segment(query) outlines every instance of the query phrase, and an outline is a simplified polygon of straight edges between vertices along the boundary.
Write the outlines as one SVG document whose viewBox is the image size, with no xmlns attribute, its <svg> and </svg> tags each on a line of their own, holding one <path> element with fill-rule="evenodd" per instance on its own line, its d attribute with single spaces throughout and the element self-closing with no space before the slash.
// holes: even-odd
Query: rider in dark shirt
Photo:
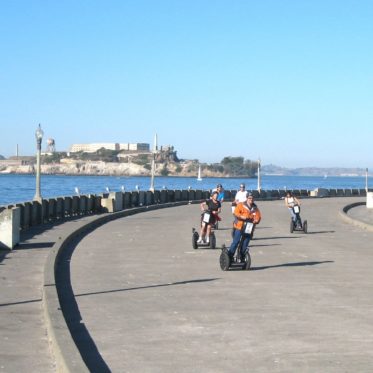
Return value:
<svg viewBox="0 0 373 373">
<path fill-rule="evenodd" d="M 210 199 L 206 200 L 200 204 L 201 210 L 203 212 L 202 216 L 201 229 L 200 235 L 197 243 L 209 243 L 209 239 L 211 232 L 211 226 L 216 223 L 217 216 L 221 211 L 221 203 L 217 199 L 219 193 L 216 191 L 213 191 Z"/>
</svg>

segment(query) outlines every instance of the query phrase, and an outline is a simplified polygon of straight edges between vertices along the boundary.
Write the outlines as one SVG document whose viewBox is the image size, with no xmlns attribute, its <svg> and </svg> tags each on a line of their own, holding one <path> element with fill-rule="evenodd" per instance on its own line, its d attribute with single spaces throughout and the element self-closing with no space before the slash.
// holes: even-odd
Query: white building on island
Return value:
<svg viewBox="0 0 373 373">
<path fill-rule="evenodd" d="M 82 152 L 89 153 L 93 153 L 97 151 L 102 148 L 109 150 L 117 151 L 132 152 L 150 152 L 150 145 L 145 143 L 92 143 L 90 144 L 74 144 L 70 147 L 69 152 L 71 153 Z"/>
</svg>

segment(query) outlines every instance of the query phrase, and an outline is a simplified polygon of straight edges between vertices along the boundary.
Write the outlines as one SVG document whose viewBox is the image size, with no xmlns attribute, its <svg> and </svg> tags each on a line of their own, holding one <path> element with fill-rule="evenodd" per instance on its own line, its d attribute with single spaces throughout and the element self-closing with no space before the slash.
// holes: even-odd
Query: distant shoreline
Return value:
<svg viewBox="0 0 373 373">
<path fill-rule="evenodd" d="M 93 173 L 64 173 L 60 172 L 56 173 L 48 173 L 42 172 L 41 175 L 46 176 L 50 175 L 53 176 L 85 176 L 90 177 L 94 176 L 101 177 L 123 177 L 127 178 L 134 177 L 148 178 L 152 176 L 143 174 L 139 175 L 135 174 L 131 175 L 126 174 L 122 174 L 100 173 L 101 174 Z M 295 177 L 324 178 L 324 175 L 296 174 L 297 175 L 289 174 L 282 174 L 266 173 L 262 173 L 261 176 L 276 177 Z M 257 175 L 252 177 L 245 175 L 236 176 L 216 175 L 212 176 L 212 175 L 202 177 L 202 179 L 257 179 Z M 197 176 L 193 175 L 168 174 L 170 175 L 155 175 L 155 177 L 160 177 L 164 178 L 171 177 L 182 178 L 197 179 Z M 35 172 L 8 172 L 0 171 L 0 175 L 20 175 L 35 176 Z M 342 174 L 340 175 L 330 175 L 327 177 L 352 178 L 365 178 L 365 175 L 353 174 Z M 373 175 L 369 174 L 368 177 L 373 177 Z"/>
<path fill-rule="evenodd" d="M 121 177 L 128 178 L 133 177 L 148 178 L 152 175 L 131 175 L 109 174 L 99 174 L 95 173 L 90 174 L 84 173 L 43 173 L 42 171 L 41 176 L 61 176 L 61 177 L 65 176 L 72 177 L 76 176 L 89 177 Z M 239 176 L 207 176 L 201 179 L 257 179 L 257 177 L 252 177 L 245 175 Z M 188 176 L 182 175 L 174 175 L 155 175 L 156 178 L 160 177 L 164 178 L 171 177 L 182 178 L 197 179 L 197 176 L 186 175 Z M 3 175 L 16 175 L 35 176 L 35 173 L 29 172 L 30 173 L 20 172 L 0 172 L 0 176 Z M 279 176 L 287 176 L 285 175 L 276 175 Z"/>
</svg>

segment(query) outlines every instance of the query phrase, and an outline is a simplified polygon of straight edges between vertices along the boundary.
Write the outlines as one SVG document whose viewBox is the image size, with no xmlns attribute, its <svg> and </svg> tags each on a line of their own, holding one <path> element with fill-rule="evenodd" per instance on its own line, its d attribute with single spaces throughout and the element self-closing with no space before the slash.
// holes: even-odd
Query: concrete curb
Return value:
<svg viewBox="0 0 373 373">
<path fill-rule="evenodd" d="M 360 206 L 366 205 L 366 202 L 357 202 L 345 206 L 340 213 L 340 215 L 345 222 L 346 220 L 346 222 L 354 225 L 367 230 L 369 231 L 373 231 L 373 225 L 366 223 L 356 219 L 351 218 L 348 214 L 347 214 L 349 210 L 355 207 Z"/>
<path fill-rule="evenodd" d="M 44 266 L 43 301 L 43 307 L 46 326 L 52 353 L 56 361 L 56 368 L 57 372 L 89 372 L 88 368 L 83 360 L 78 348 L 73 339 L 65 319 L 63 311 L 63 304 L 60 303 L 59 291 L 55 276 L 59 263 L 59 258 L 72 240 L 93 230 L 106 223 L 116 219 L 148 211 L 171 207 L 186 205 L 191 202 L 182 201 L 157 205 L 153 205 L 135 208 L 98 216 L 89 222 L 81 223 L 73 230 L 69 232 L 64 236 L 59 238 L 52 248 Z M 194 201 L 195 204 L 200 201 Z"/>
</svg>

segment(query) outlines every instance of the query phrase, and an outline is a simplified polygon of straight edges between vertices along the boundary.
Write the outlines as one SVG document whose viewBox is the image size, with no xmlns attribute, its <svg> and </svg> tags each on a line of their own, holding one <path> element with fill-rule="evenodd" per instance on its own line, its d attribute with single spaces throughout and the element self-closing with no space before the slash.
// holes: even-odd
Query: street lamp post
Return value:
<svg viewBox="0 0 373 373">
<path fill-rule="evenodd" d="M 258 181 L 257 185 L 257 189 L 260 194 L 261 190 L 261 177 L 260 173 L 261 169 L 261 161 L 259 157 L 258 161 L 257 176 L 258 179 L 256 180 Z"/>
<path fill-rule="evenodd" d="M 41 202 L 42 198 L 41 196 L 40 185 L 41 164 L 41 146 L 43 135 L 44 134 L 42 129 L 41 128 L 40 123 L 35 133 L 35 135 L 37 146 L 37 160 L 36 181 L 36 190 L 34 198 L 34 202 L 35 201 Z"/>
<path fill-rule="evenodd" d="M 154 192 L 155 188 L 154 186 L 155 170 L 155 161 L 157 149 L 157 134 L 155 134 L 154 140 L 154 144 L 152 157 L 151 172 L 151 181 L 149 190 L 153 192 Z"/>
<path fill-rule="evenodd" d="M 365 188 L 367 194 L 368 192 L 368 168 L 366 168 L 365 183 Z"/>
</svg>

